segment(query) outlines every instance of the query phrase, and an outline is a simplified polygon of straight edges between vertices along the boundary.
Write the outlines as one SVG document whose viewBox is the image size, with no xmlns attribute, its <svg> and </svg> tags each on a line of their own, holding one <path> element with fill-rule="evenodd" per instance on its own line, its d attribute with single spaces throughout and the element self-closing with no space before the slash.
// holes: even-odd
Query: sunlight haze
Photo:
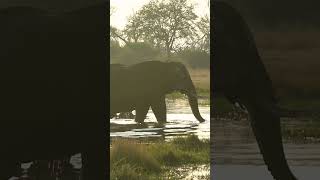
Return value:
<svg viewBox="0 0 320 180">
<path fill-rule="evenodd" d="M 147 4 L 150 0 L 111 0 L 110 3 L 110 8 L 114 8 L 113 13 L 110 18 L 110 24 L 115 27 L 119 29 L 123 29 L 126 24 L 127 20 L 127 18 L 131 15 L 136 11 L 140 9 L 143 5 Z M 195 4 L 195 13 L 199 16 L 203 16 L 210 13 L 208 5 L 208 0 L 189 0 L 189 3 Z"/>
</svg>

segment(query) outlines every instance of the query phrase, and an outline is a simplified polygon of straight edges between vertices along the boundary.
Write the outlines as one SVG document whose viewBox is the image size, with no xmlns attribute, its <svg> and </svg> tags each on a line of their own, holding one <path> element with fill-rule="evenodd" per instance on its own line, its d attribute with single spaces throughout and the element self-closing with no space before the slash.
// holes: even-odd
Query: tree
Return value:
<svg viewBox="0 0 320 180">
<path fill-rule="evenodd" d="M 200 18 L 200 20 L 195 23 L 196 30 L 192 32 L 192 33 L 179 48 L 179 51 L 182 51 L 186 49 L 192 49 L 205 52 L 208 53 L 210 53 L 210 20 L 208 16 L 207 15 L 205 16 Z"/>
<path fill-rule="evenodd" d="M 127 27 L 126 33 L 130 32 L 128 37 L 138 40 L 141 38 L 148 41 L 153 44 L 157 47 L 162 47 L 165 51 L 168 58 L 172 52 L 179 43 L 189 36 L 191 36 L 193 31 L 196 29 L 195 24 L 195 20 L 197 19 L 197 15 L 193 12 L 194 10 L 194 4 L 189 4 L 187 0 L 169 0 L 165 1 L 155 0 L 151 0 L 148 4 L 144 5 L 141 10 L 137 11 L 131 18 L 131 22 Z M 132 35 L 139 35 L 139 37 Z"/>
<path fill-rule="evenodd" d="M 141 40 L 143 39 L 143 31 L 141 27 L 142 27 L 142 21 L 139 20 L 137 16 L 131 16 L 128 18 L 128 22 L 123 31 L 124 34 L 127 40 L 127 41 L 137 43 Z"/>
<path fill-rule="evenodd" d="M 197 36 L 195 36 L 199 39 L 197 39 L 198 49 L 205 52 L 209 53 L 210 51 L 210 20 L 208 16 L 203 16 L 205 17 L 201 17 L 200 21 L 197 24 L 198 31 L 197 32 Z"/>
<path fill-rule="evenodd" d="M 111 47 L 111 51 L 112 51 L 110 55 L 111 59 L 111 63 L 117 63 L 131 65 L 129 64 L 134 64 L 153 59 L 156 59 L 160 54 L 159 50 L 150 45 L 150 44 L 142 42 L 137 42 L 139 43 L 132 43 L 126 44 L 121 47 L 116 44 L 113 44 L 115 45 Z"/>
<path fill-rule="evenodd" d="M 123 32 L 112 26 L 110 26 L 110 39 L 114 41 L 118 41 L 119 39 L 125 43 L 125 44 L 129 44 L 130 43 L 125 37 L 123 33 Z"/>
<path fill-rule="evenodd" d="M 126 44 L 128 44 L 128 42 L 123 35 L 123 32 L 118 29 L 117 28 L 110 25 L 110 42 L 119 42 L 118 40 L 120 39 L 121 40 Z M 114 7 L 110 7 L 110 16 L 112 16 L 116 10 L 116 8 Z"/>
</svg>

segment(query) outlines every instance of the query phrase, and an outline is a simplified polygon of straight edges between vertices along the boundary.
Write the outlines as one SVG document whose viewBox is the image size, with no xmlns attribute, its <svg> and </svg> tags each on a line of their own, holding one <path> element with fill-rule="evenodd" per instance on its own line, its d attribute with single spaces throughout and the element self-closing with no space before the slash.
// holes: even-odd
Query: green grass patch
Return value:
<svg viewBox="0 0 320 180">
<path fill-rule="evenodd" d="M 141 143 L 137 140 L 113 140 L 110 155 L 111 179 L 118 180 L 127 179 L 125 180 L 144 179 L 158 179 L 163 174 L 167 174 L 170 169 L 188 165 L 210 164 L 210 144 L 209 140 L 199 140 L 197 136 L 192 135 L 185 137 L 178 137 L 169 142 L 158 142 L 150 144 Z"/>
<path fill-rule="evenodd" d="M 197 136 L 191 135 L 187 137 L 179 137 L 174 139 L 170 142 L 157 144 L 152 144 L 150 148 L 151 151 L 161 164 L 166 165 L 173 166 L 177 166 L 185 164 L 200 164 L 209 163 L 210 145 L 209 140 L 199 140 Z"/>
<path fill-rule="evenodd" d="M 138 168 L 141 168 L 147 171 L 151 171 L 155 172 L 160 171 L 160 165 L 158 161 L 149 153 L 147 148 L 142 144 L 137 143 L 133 141 L 125 140 L 117 140 L 116 142 L 112 144 L 111 154 L 110 155 L 111 159 L 111 164 L 120 163 L 128 164 L 132 164 Z"/>
</svg>

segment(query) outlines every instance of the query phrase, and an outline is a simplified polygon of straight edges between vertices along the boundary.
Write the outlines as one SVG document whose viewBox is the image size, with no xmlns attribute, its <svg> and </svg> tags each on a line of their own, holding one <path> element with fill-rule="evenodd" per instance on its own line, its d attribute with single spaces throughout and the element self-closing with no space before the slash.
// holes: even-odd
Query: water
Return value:
<svg viewBox="0 0 320 180">
<path fill-rule="evenodd" d="M 110 119 L 110 138 L 139 138 L 151 140 L 155 139 L 159 139 L 168 140 L 173 137 L 180 136 L 184 136 L 189 134 L 193 134 L 197 135 L 201 139 L 210 139 L 210 106 L 200 106 L 200 112 L 203 118 L 207 120 L 206 122 L 202 123 L 198 122 L 193 115 L 190 107 L 187 100 L 182 99 L 180 100 L 167 100 L 167 123 L 162 127 L 157 127 L 157 123 L 156 119 L 151 110 L 149 112 L 147 115 L 146 124 L 142 126 L 143 125 L 138 124 L 132 119 Z M 81 154 L 77 154 L 72 156 L 70 162 L 73 166 L 75 170 L 80 170 L 82 165 L 81 162 Z M 32 163 L 23 163 L 22 166 L 25 175 L 28 174 L 28 170 Z M 207 100 L 199 100 L 200 104 Z M 208 167 L 205 173 L 209 172 Z"/>
<path fill-rule="evenodd" d="M 259 150 L 249 122 L 245 120 L 235 121 L 230 121 L 225 119 L 219 120 L 212 119 L 212 144 L 211 156 L 213 159 L 213 165 L 211 170 L 213 175 L 211 177 L 216 180 L 233 179 L 237 177 L 241 177 L 241 179 L 253 180 L 256 179 L 272 179 L 272 178 L 265 165 Z M 319 177 L 320 173 L 320 145 L 319 141 L 297 141 L 294 139 L 286 139 L 284 142 L 284 149 L 289 165 L 296 176 L 302 179 L 319 179 L 311 177 Z M 283 125 L 286 127 L 297 127 L 307 122 L 303 119 L 291 119 L 289 120 L 282 120 Z"/>
<path fill-rule="evenodd" d="M 235 180 L 240 178 L 238 177 L 242 177 L 239 179 L 252 180 L 271 180 L 273 179 L 271 175 L 268 171 L 266 166 L 241 165 L 215 165 L 211 171 L 211 179 L 214 180 Z M 320 175 L 319 171 L 319 167 L 315 166 L 291 166 L 291 169 L 295 176 L 300 180 L 319 180 L 319 175 Z"/>
<path fill-rule="evenodd" d="M 209 165 L 188 165 L 186 166 L 174 168 L 170 167 L 170 171 L 163 175 L 162 174 L 163 179 L 170 179 L 196 180 L 203 180 L 210 179 L 210 169 Z"/>
<path fill-rule="evenodd" d="M 133 119 L 114 119 L 116 118 L 110 120 L 110 138 L 131 138 L 150 141 L 158 140 L 162 140 L 167 141 L 175 137 L 180 136 L 192 135 L 197 135 L 199 139 L 210 139 L 210 106 L 200 106 L 199 110 L 202 116 L 206 121 L 203 123 L 199 123 L 192 113 L 191 109 L 187 100 L 183 99 L 177 100 L 167 100 L 167 123 L 163 127 L 159 127 L 156 119 L 151 109 L 149 111 L 145 120 L 145 125 L 141 125 L 136 123 Z M 178 179 L 209 179 L 210 170 L 208 165 L 199 165 L 195 166 L 189 166 L 170 168 L 171 169 L 168 174 L 163 176 L 168 176 L 168 180 L 174 177 Z M 203 100 L 199 100 L 199 104 L 203 104 Z"/>
<path fill-rule="evenodd" d="M 158 126 L 157 121 L 151 109 L 149 111 L 145 120 L 145 125 L 138 124 L 132 119 L 116 119 L 114 118 L 110 120 L 110 138 L 137 138 L 151 140 L 168 140 L 174 137 L 179 136 L 185 136 L 191 134 L 197 135 L 201 139 L 210 139 L 210 106 L 200 106 L 199 109 L 202 117 L 207 120 L 203 123 L 199 123 L 197 119 L 193 115 L 190 107 L 187 100 L 181 99 L 177 100 L 167 100 L 167 123 L 162 127 Z"/>
</svg>

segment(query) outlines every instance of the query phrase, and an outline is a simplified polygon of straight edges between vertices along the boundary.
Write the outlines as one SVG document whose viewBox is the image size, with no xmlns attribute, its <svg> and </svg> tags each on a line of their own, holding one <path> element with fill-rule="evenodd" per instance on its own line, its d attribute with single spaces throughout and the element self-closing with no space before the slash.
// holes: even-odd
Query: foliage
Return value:
<svg viewBox="0 0 320 180">
<path fill-rule="evenodd" d="M 142 28 L 143 22 L 135 15 L 128 17 L 128 22 L 126 26 L 125 27 L 124 31 L 123 31 L 128 41 L 131 42 L 137 43 L 137 42 L 145 40 L 143 38 L 144 33 Z"/>
<path fill-rule="evenodd" d="M 112 142 L 110 154 L 111 179 L 158 179 L 159 175 L 166 174 L 175 167 L 191 164 L 209 164 L 210 160 L 210 140 L 199 140 L 196 136 L 192 135 L 187 137 L 179 137 L 169 142 L 164 142 L 162 141 L 151 144 L 144 144 L 135 140 L 115 140 Z"/>
<path fill-rule="evenodd" d="M 207 15 L 203 17 L 200 17 L 200 20 L 196 21 L 195 24 L 195 31 L 192 31 L 192 34 L 186 38 L 185 44 L 184 45 L 176 49 L 183 50 L 188 49 L 192 49 L 196 51 L 203 52 L 209 54 L 210 52 L 210 20 L 208 16 Z"/>
<path fill-rule="evenodd" d="M 151 45 L 147 43 L 141 42 L 137 42 L 139 43 L 129 43 L 121 47 L 119 46 L 115 46 L 117 45 L 111 46 L 111 63 L 117 63 L 130 65 L 131 64 L 139 63 L 144 61 L 155 60 L 159 57 L 161 56 L 160 51 Z"/>
<path fill-rule="evenodd" d="M 210 21 L 208 16 L 202 17 L 198 17 L 194 12 L 194 4 L 189 3 L 188 0 L 180 0 L 176 1 L 172 0 L 152 0 L 139 10 L 129 17 L 125 28 L 121 30 L 114 27 L 110 27 L 110 36 L 111 40 L 110 44 L 111 56 L 111 63 L 132 64 L 139 63 L 144 61 L 157 60 L 163 61 L 170 60 L 177 60 L 194 68 L 209 68 L 209 63 L 210 59 L 209 55 L 210 51 Z"/>
<path fill-rule="evenodd" d="M 123 161 L 123 162 L 135 165 L 138 168 L 145 169 L 143 170 L 156 172 L 160 171 L 160 165 L 158 161 L 157 161 L 143 144 L 139 144 L 133 141 L 123 140 L 118 140 L 117 142 L 112 144 L 112 148 L 110 154 L 110 164 L 119 163 L 119 161 Z"/>
<path fill-rule="evenodd" d="M 178 41 L 190 36 L 195 29 L 194 22 L 198 16 L 194 12 L 194 5 L 187 3 L 187 0 L 165 1 L 155 0 L 151 0 L 148 4 L 144 5 L 132 18 L 137 22 L 138 27 L 143 33 L 144 38 L 151 42 L 158 47 L 164 48 L 168 56 L 170 56 L 170 53 L 174 50 L 175 44 Z"/>
<path fill-rule="evenodd" d="M 191 68 L 209 68 L 210 66 L 210 54 L 204 51 L 202 51 L 195 49 L 186 49 L 184 50 L 183 50 L 178 53 L 177 52 L 178 56 L 182 59 L 180 60 L 186 63 L 184 64 L 188 64 Z"/>
</svg>

